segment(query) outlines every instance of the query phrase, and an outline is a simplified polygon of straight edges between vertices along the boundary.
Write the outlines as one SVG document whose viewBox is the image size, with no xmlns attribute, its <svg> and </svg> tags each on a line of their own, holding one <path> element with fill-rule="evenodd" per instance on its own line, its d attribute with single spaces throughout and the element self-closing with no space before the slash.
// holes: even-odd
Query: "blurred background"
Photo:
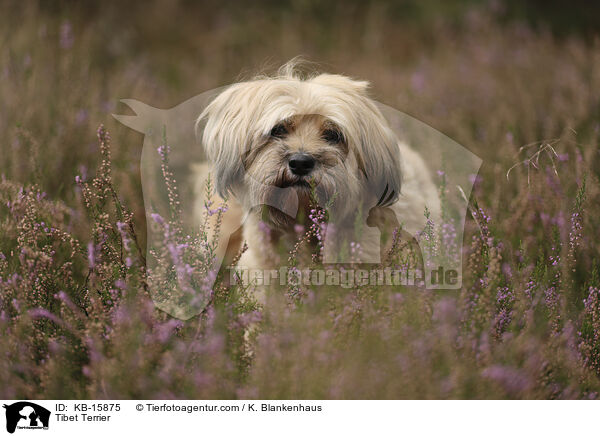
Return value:
<svg viewBox="0 0 600 436">
<path fill-rule="evenodd" d="M 518 145 L 562 135 L 571 128 L 586 136 L 597 129 L 598 106 L 600 5 L 579 0 L 569 2 L 532 0 L 372 1 L 321 2 L 313 0 L 247 2 L 227 0 L 192 1 L 156 0 L 124 4 L 120 2 L 32 1 L 3 1 L 0 22 L 0 172 L 10 179 L 22 182 L 36 180 L 52 195 L 69 196 L 75 175 L 94 165 L 98 155 L 93 132 L 103 122 L 115 138 L 114 159 L 132 199 L 140 198 L 137 165 L 142 144 L 141 136 L 118 124 L 109 114 L 129 112 L 118 100 L 131 97 L 161 108 L 169 108 L 201 92 L 264 72 L 270 72 L 298 54 L 315 63 L 316 69 L 340 73 L 371 81 L 373 97 L 431 125 L 483 157 L 488 170 L 503 170 Z"/>
<path fill-rule="evenodd" d="M 0 1 L 0 350 L 0 396 L 73 398 L 597 398 L 600 387 L 600 249 L 600 155 L 600 3 L 573 0 L 315 1 L 150 0 L 142 2 Z M 460 293 L 353 290 L 345 295 L 332 288 L 318 306 L 311 299 L 297 311 L 274 311 L 252 365 L 242 349 L 243 328 L 261 313 L 241 311 L 227 290 L 218 289 L 228 323 L 190 321 L 184 326 L 156 310 L 143 292 L 145 223 L 139 169 L 143 137 L 110 116 L 132 112 L 118 100 L 131 97 L 158 108 L 169 108 L 208 90 L 275 69 L 297 55 L 315 63 L 313 68 L 371 81 L 373 97 L 432 126 L 484 159 L 471 199 L 475 218 L 468 217 L 464 251 L 467 278 Z M 135 213 L 126 236 L 120 202 L 109 215 L 110 193 Z M 95 134 L 102 123 L 112 136 L 112 164 Z M 138 233 L 140 258 L 123 258 L 124 240 Z"/>
</svg>

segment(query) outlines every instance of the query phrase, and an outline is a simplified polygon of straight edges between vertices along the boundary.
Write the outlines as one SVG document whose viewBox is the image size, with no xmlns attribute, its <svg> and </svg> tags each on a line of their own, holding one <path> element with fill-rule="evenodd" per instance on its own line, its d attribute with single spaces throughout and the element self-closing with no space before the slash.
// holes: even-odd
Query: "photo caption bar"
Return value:
<svg viewBox="0 0 600 436">
<path fill-rule="evenodd" d="M 224 401 L 202 400 L 52 401 L 4 400 L 3 433 L 25 435 L 35 430 L 45 430 L 44 434 L 71 435 L 104 435 L 112 431 L 141 431 L 149 435 L 165 435 L 174 431 L 227 434 L 282 434 L 306 434 L 311 431 L 321 434 L 329 430 L 339 433 L 358 434 L 388 432 L 392 429 L 407 433 L 479 435 L 484 430 L 486 434 L 505 434 L 505 427 L 489 425 L 501 416 L 511 416 L 512 425 L 517 425 L 524 433 L 528 430 L 542 432 L 547 435 L 584 432 L 589 422 L 575 419 L 583 413 L 593 414 L 598 406 L 593 402 L 494 401 L 481 403 L 465 401 L 366 401 L 260 400 L 228 400 Z"/>
</svg>

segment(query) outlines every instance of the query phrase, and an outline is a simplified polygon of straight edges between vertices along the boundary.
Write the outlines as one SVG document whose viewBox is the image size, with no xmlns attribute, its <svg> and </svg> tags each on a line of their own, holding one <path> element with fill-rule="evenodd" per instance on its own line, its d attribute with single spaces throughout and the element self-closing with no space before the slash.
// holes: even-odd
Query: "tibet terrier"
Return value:
<svg viewBox="0 0 600 436">
<path fill-rule="evenodd" d="M 396 227 L 423 228 L 427 220 L 423 213 L 427 209 L 430 219 L 436 220 L 440 214 L 439 196 L 423 158 L 412 148 L 400 141 L 368 93 L 369 83 L 334 74 L 301 75 L 293 62 L 283 66 L 276 76 L 263 76 L 229 86 L 210 102 L 198 118 L 197 127 L 200 132 L 207 161 L 199 167 L 198 186 L 202 186 L 210 172 L 219 196 L 227 200 L 228 208 L 222 218 L 219 255 L 238 251 L 244 242 L 248 247 L 237 263 L 242 267 L 259 269 L 278 268 L 282 254 L 294 248 L 303 230 L 313 225 L 317 208 L 327 210 L 326 230 L 328 241 L 325 251 L 330 261 L 347 262 L 352 248 L 359 243 L 362 259 L 379 259 L 385 248 L 380 238 L 367 237 L 360 229 L 377 228 L 380 233 L 389 233 Z M 200 210 L 205 199 L 198 193 L 197 202 Z"/>
</svg>

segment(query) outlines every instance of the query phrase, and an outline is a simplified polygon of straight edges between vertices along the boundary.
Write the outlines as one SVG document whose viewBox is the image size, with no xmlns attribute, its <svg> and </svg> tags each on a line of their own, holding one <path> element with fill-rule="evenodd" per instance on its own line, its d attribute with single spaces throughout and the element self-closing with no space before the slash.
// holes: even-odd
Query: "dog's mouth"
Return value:
<svg viewBox="0 0 600 436">
<path fill-rule="evenodd" d="M 279 174 L 276 180 L 272 181 L 271 186 L 278 189 L 265 189 L 263 195 L 269 198 L 269 201 L 264 201 L 263 218 L 270 226 L 279 230 L 292 231 L 295 224 L 305 222 L 311 210 L 313 201 L 313 192 L 319 192 L 318 185 L 314 178 L 308 178 L 284 173 Z M 289 215 L 282 211 L 293 210 L 297 211 L 294 217 Z"/>
<path fill-rule="evenodd" d="M 333 194 L 324 183 L 324 174 L 314 173 L 304 176 L 300 176 L 293 174 L 286 169 L 282 169 L 274 177 L 264 184 L 258 202 L 264 204 L 262 218 L 270 227 L 280 230 L 293 232 L 295 224 L 306 224 L 313 209 L 318 206 L 324 207 Z M 294 216 L 287 215 L 286 211 L 294 211 Z"/>
<path fill-rule="evenodd" d="M 290 184 L 289 186 L 293 187 L 306 188 L 311 188 L 311 184 L 307 181 L 305 180 L 300 180 Z"/>
<path fill-rule="evenodd" d="M 312 179 L 311 180 L 304 178 L 281 178 L 275 182 L 275 186 L 281 188 L 290 188 L 288 187 L 295 188 L 306 189 L 310 190 L 313 186 L 317 186 L 317 182 Z M 311 187 L 311 182 L 313 183 Z"/>
</svg>

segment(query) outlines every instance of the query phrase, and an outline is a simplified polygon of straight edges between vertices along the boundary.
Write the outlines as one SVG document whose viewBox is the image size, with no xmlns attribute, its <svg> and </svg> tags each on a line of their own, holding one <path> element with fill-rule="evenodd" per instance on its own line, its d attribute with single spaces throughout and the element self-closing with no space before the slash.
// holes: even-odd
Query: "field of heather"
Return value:
<svg viewBox="0 0 600 436">
<path fill-rule="evenodd" d="M 139 399 L 595 399 L 600 391 L 600 47 L 598 9 L 575 0 L 566 14 L 552 2 L 536 10 L 537 1 L 366 2 L 260 1 L 250 8 L 232 0 L 202 2 L 154 0 L 125 7 L 114 1 L 85 5 L 70 2 L 0 1 L 0 394 L 0 398 Z M 478 155 L 483 161 L 470 200 L 462 251 L 464 269 L 462 290 L 435 291 L 401 286 L 381 288 L 376 286 L 284 288 L 270 297 L 268 310 L 262 310 L 244 288 L 219 281 L 210 291 L 210 304 L 201 314 L 183 322 L 158 309 L 149 294 L 146 272 L 146 228 L 162 221 L 146 222 L 139 172 L 143 137 L 115 120 L 112 113 L 130 113 L 119 100 L 130 97 L 160 108 L 170 108 L 197 94 L 276 68 L 299 54 L 316 63 L 317 68 L 371 81 L 373 98 L 421 120 Z M 202 263 L 186 263 L 201 272 Z"/>
</svg>

